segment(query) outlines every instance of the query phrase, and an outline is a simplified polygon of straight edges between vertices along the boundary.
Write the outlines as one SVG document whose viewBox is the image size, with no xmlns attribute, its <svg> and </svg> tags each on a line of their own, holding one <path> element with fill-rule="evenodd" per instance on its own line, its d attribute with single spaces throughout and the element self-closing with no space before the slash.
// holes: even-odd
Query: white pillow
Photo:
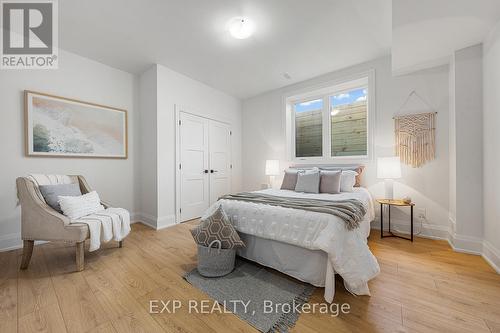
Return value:
<svg viewBox="0 0 500 333">
<path fill-rule="evenodd" d="M 84 216 L 98 212 L 104 210 L 104 207 L 101 205 L 99 195 L 95 190 L 86 194 L 79 196 L 58 196 L 60 206 L 63 213 L 65 215 L 72 219 L 77 219 Z"/>
<path fill-rule="evenodd" d="M 356 184 L 356 177 L 358 173 L 352 170 L 343 170 L 341 175 L 340 186 L 340 191 L 343 192 L 353 192 L 354 185 Z"/>
</svg>

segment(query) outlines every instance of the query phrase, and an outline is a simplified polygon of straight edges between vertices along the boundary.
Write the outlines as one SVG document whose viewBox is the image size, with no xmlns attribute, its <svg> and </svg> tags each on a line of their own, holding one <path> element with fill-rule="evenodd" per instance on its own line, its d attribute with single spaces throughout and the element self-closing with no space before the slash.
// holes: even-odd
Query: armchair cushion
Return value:
<svg viewBox="0 0 500 333">
<path fill-rule="evenodd" d="M 59 196 L 81 196 L 82 194 L 80 188 L 78 184 L 59 184 L 57 185 L 39 185 L 40 192 L 48 205 L 58 212 L 62 213 L 62 211 L 59 202 Z"/>
</svg>

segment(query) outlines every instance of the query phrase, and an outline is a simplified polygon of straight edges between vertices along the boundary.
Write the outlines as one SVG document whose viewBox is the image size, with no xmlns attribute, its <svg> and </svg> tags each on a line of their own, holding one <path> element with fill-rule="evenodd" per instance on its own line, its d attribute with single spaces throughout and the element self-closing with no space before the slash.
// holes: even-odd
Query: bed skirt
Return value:
<svg viewBox="0 0 500 333">
<path fill-rule="evenodd" d="M 327 267 L 328 257 L 326 252 L 319 250 L 312 250 L 281 242 L 262 238 L 255 236 L 242 233 L 239 233 L 240 237 L 246 245 L 245 248 L 238 249 L 238 255 L 242 257 L 258 263 L 264 266 L 272 268 L 285 274 L 304 282 L 309 283 L 317 287 L 325 287 L 325 282 L 327 271 Z"/>
</svg>

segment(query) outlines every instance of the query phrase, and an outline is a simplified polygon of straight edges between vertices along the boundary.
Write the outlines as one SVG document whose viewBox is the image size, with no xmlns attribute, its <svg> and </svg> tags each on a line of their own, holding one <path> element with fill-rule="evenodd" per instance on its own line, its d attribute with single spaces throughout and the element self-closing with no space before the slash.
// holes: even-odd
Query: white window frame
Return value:
<svg viewBox="0 0 500 333">
<path fill-rule="evenodd" d="M 374 126 L 376 117 L 375 106 L 375 70 L 364 72 L 337 80 L 330 81 L 318 86 L 306 88 L 284 95 L 283 99 L 285 115 L 286 141 L 288 159 L 296 163 L 309 163 L 313 164 L 318 163 L 354 163 L 367 161 L 372 159 L 374 144 L 373 140 Z M 362 156 L 331 156 L 331 136 L 330 113 L 330 97 L 351 90 L 364 87 L 367 87 L 367 154 Z M 322 156 L 314 157 L 296 157 L 295 136 L 295 113 L 294 104 L 317 99 L 323 99 L 322 144 Z"/>
</svg>

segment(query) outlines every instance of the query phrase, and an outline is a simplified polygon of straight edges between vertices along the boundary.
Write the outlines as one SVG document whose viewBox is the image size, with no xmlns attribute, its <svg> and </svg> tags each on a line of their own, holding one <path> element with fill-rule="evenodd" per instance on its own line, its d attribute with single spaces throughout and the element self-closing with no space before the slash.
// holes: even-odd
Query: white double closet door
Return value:
<svg viewBox="0 0 500 333">
<path fill-rule="evenodd" d="M 180 187 L 179 214 L 181 222 L 202 216 L 207 208 L 221 196 L 229 193 L 231 186 L 231 161 L 230 157 L 231 145 L 231 132 L 228 124 L 183 112 L 179 112 L 179 140 L 178 144 L 179 158 L 179 169 Z"/>
</svg>

